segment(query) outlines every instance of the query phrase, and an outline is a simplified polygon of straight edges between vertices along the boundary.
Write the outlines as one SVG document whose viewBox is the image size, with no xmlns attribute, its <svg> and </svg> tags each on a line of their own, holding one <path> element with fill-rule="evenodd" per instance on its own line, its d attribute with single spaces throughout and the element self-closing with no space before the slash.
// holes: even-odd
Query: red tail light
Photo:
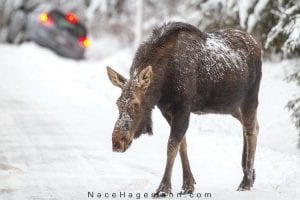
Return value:
<svg viewBox="0 0 300 200">
<path fill-rule="evenodd" d="M 65 16 L 65 20 L 72 24 L 76 24 L 78 21 L 78 19 L 76 15 L 72 13 L 67 13 Z"/>
<path fill-rule="evenodd" d="M 49 26 L 53 24 L 53 22 L 49 15 L 46 13 L 41 13 L 38 18 L 39 18 L 39 22 L 42 24 Z"/>
<path fill-rule="evenodd" d="M 90 46 L 90 42 L 88 38 L 86 37 L 79 37 L 78 40 L 79 45 L 83 48 L 86 48 Z"/>
</svg>

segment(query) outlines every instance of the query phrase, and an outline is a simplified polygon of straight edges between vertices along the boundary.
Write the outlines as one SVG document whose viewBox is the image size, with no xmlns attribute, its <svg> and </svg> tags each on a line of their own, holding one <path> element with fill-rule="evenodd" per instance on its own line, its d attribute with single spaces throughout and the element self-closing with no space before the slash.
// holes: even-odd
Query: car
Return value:
<svg viewBox="0 0 300 200">
<path fill-rule="evenodd" d="M 83 59 L 85 50 L 89 45 L 89 41 L 87 37 L 87 31 L 83 24 L 79 22 L 75 14 L 71 13 L 64 13 L 57 9 L 53 9 L 47 12 L 40 13 L 35 24 L 34 21 L 31 27 L 32 29 L 31 36 L 30 38 L 34 41 L 39 44 L 50 48 L 57 53 L 64 56 L 76 59 Z"/>
<path fill-rule="evenodd" d="M 53 6 L 47 6 L 41 7 L 41 6 L 29 13 L 24 12 L 21 10 L 17 11 L 11 21 L 8 37 L 8 42 L 15 43 L 20 43 L 27 40 L 31 40 L 42 46 L 52 49 L 53 51 L 62 56 L 74 59 L 83 59 L 86 48 L 89 46 L 90 42 L 87 36 L 87 30 L 83 23 L 79 21 L 78 17 L 74 13 L 70 12 L 64 12 L 57 8 Z"/>
</svg>

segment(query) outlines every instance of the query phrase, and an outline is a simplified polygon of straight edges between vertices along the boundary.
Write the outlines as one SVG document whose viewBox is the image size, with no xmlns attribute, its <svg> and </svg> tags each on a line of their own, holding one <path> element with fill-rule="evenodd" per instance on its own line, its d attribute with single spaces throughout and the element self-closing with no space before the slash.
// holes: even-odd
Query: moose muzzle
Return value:
<svg viewBox="0 0 300 200">
<path fill-rule="evenodd" d="M 112 138 L 112 150 L 115 152 L 125 152 L 130 146 L 132 142 L 132 138 L 129 132 L 123 133 L 121 135 L 120 131 L 116 130 L 114 130 Z"/>
<path fill-rule="evenodd" d="M 121 113 L 120 117 L 117 121 L 114 129 L 112 139 L 113 151 L 118 152 L 125 152 L 131 144 L 133 139 L 132 135 L 130 131 L 132 125 L 132 121 L 133 121 L 130 116 L 126 113 Z"/>
</svg>

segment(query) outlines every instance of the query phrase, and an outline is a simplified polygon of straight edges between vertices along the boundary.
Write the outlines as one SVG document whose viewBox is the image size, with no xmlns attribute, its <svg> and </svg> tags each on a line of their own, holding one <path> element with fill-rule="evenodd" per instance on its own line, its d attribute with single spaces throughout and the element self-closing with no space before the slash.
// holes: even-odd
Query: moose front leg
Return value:
<svg viewBox="0 0 300 200">
<path fill-rule="evenodd" d="M 160 196 L 165 196 L 170 193 L 171 193 L 171 179 L 172 171 L 175 159 L 180 147 L 182 141 L 187 129 L 189 121 L 190 112 L 189 108 L 185 107 L 177 107 L 176 111 L 172 112 L 171 123 L 171 131 L 168 142 L 167 153 L 167 161 L 165 171 L 161 182 L 157 190 L 157 195 Z"/>
<path fill-rule="evenodd" d="M 173 166 L 176 156 L 178 152 L 179 146 L 179 142 L 175 139 L 171 137 L 170 137 L 168 141 L 167 154 L 167 162 L 164 174 L 161 182 L 157 190 L 157 195 L 160 196 L 165 196 L 170 193 L 171 193 L 171 178 Z"/>
</svg>

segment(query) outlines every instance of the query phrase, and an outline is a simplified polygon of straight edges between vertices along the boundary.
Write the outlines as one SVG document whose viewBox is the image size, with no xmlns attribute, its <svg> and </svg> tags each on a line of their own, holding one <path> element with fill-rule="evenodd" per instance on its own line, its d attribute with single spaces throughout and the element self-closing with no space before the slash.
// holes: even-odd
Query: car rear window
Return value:
<svg viewBox="0 0 300 200">
<path fill-rule="evenodd" d="M 62 29 L 66 30 L 71 34 L 76 37 L 79 37 L 86 36 L 86 30 L 84 26 L 79 23 L 73 24 L 72 24 L 67 21 L 66 22 L 65 16 L 63 13 L 57 10 L 53 10 L 49 12 L 49 16 L 51 17 L 54 22 L 56 26 Z"/>
</svg>

